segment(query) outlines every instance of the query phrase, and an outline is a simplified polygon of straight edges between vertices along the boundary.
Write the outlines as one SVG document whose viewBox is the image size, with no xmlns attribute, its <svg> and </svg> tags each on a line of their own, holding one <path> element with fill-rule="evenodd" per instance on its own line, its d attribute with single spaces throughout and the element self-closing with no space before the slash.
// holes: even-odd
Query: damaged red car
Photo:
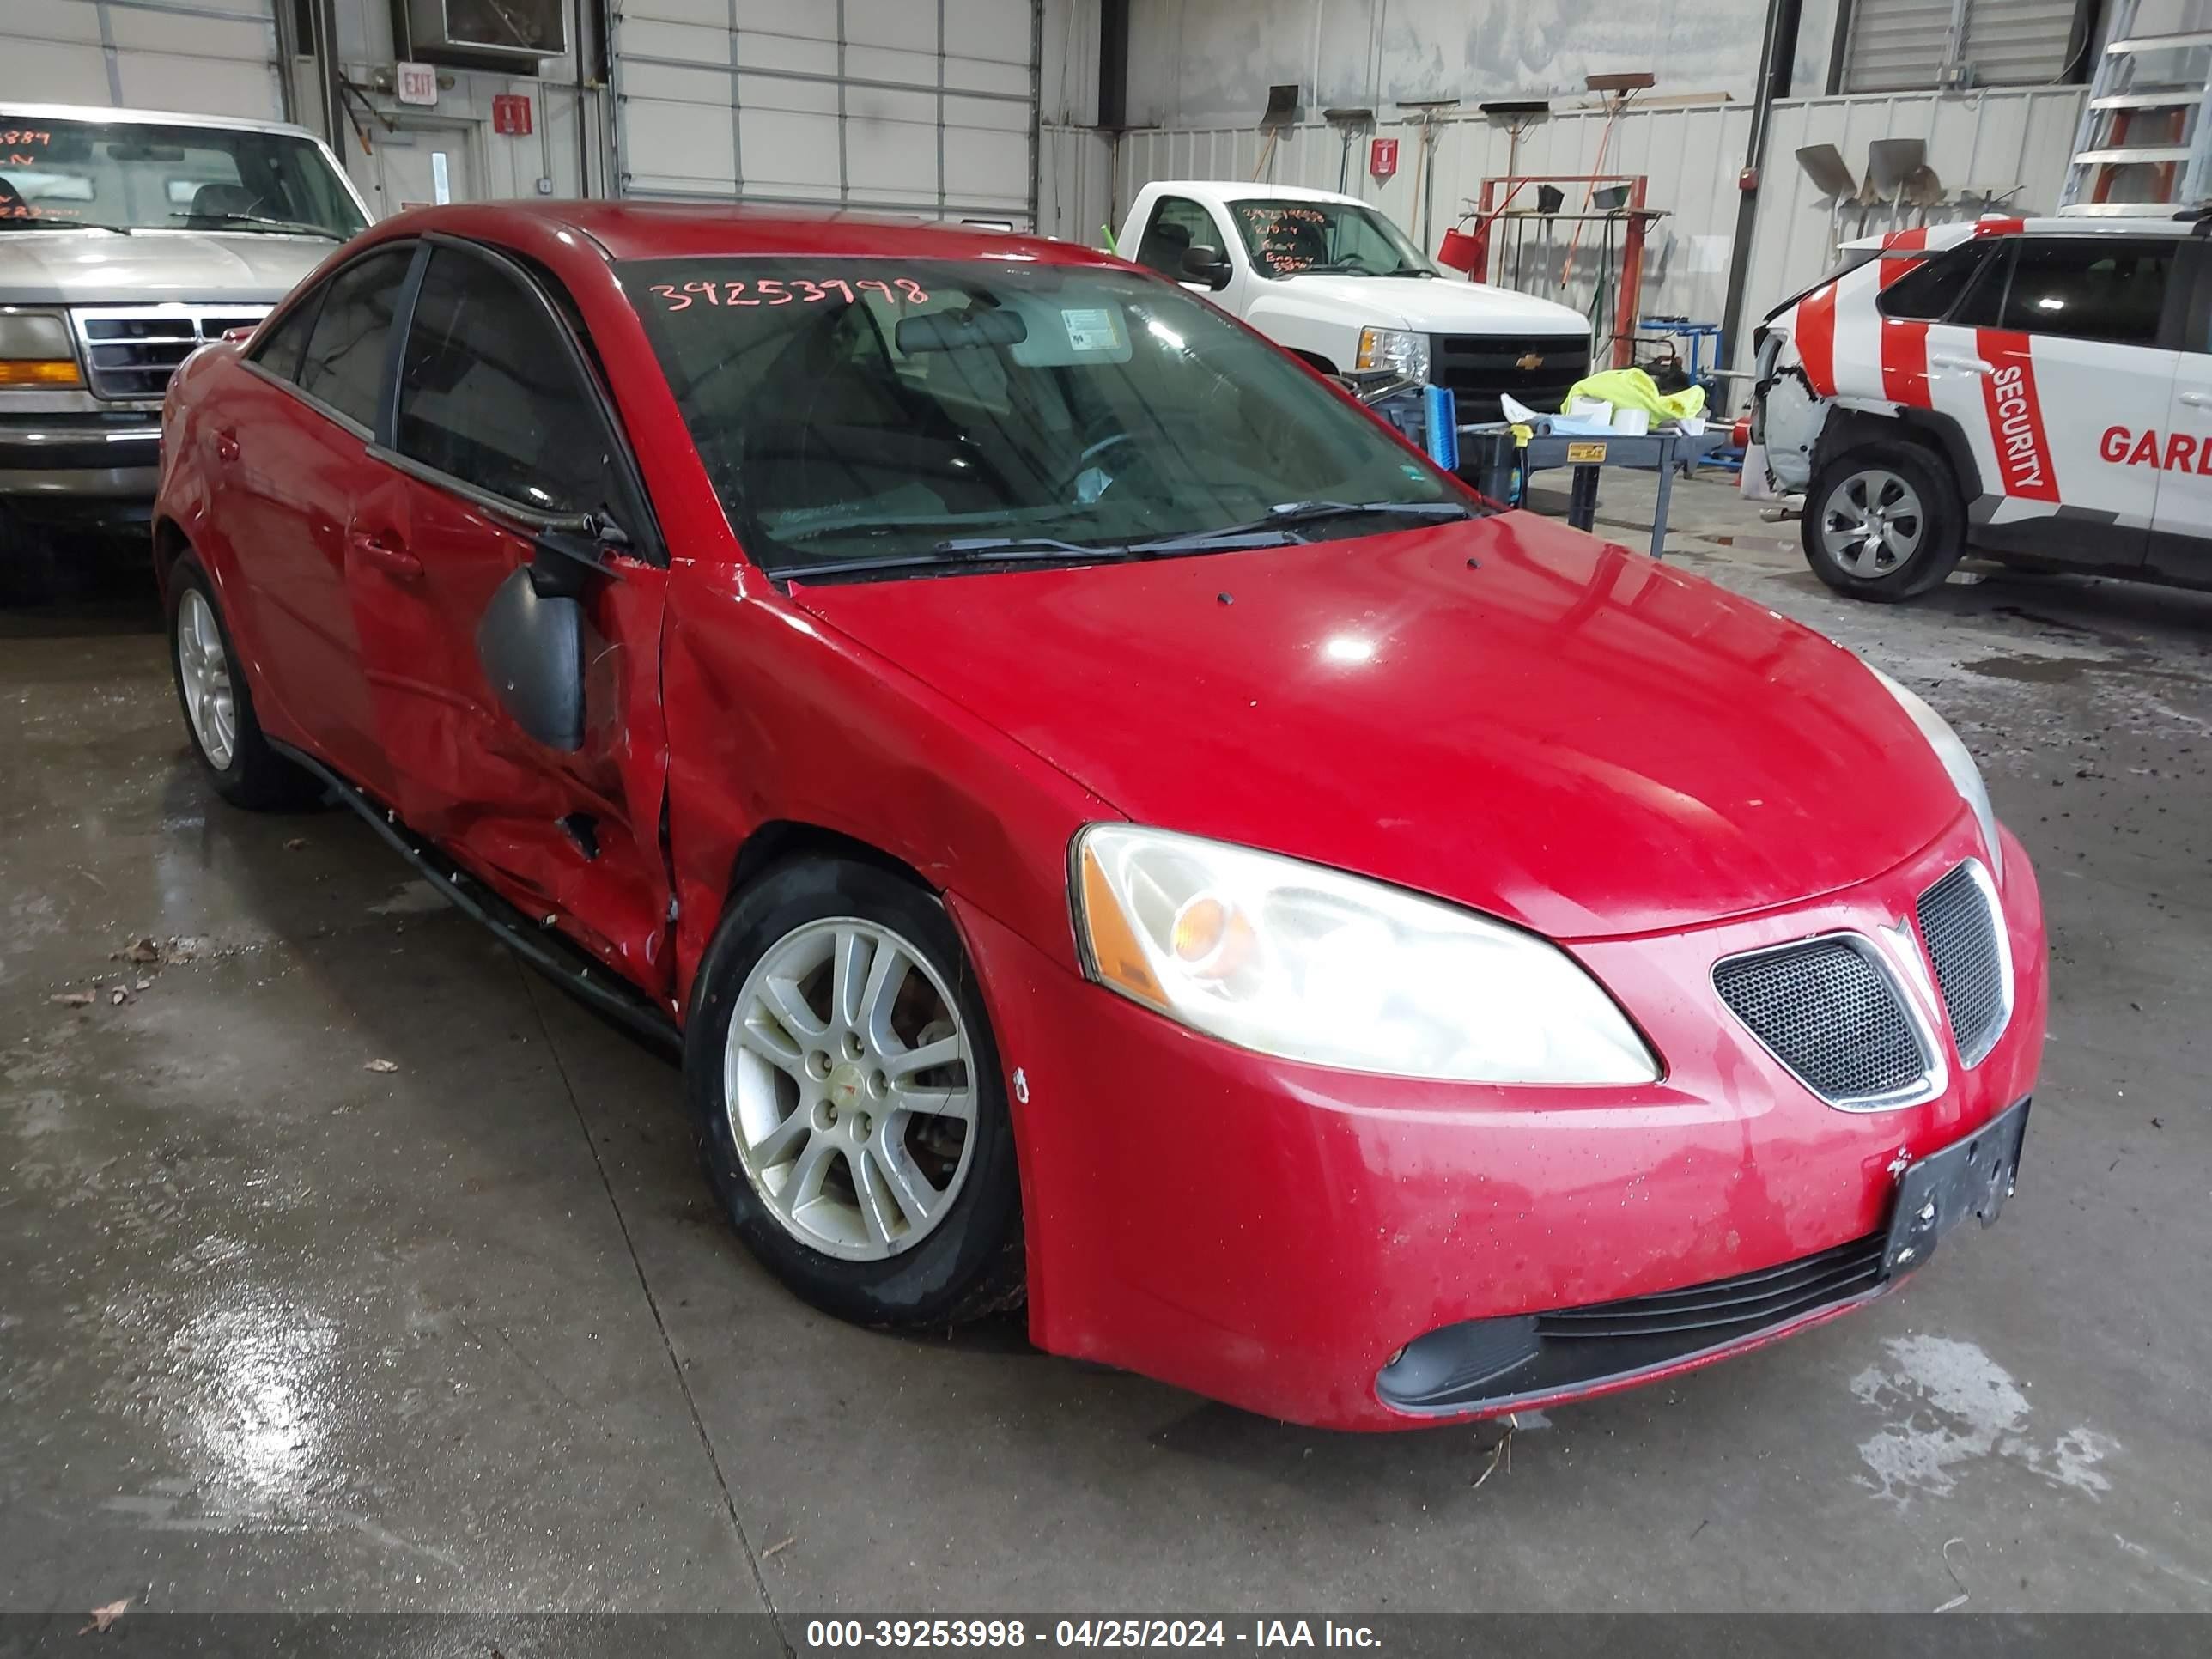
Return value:
<svg viewBox="0 0 2212 1659">
<path fill-rule="evenodd" d="M 1033 1340 L 1288 1420 L 1399 1428 L 1590 1395 L 1765 1344 L 1880 1297 L 2012 1190 L 2045 1020 L 2045 945 L 2035 878 L 1958 738 L 1922 701 L 1826 639 L 1659 562 L 1476 498 L 1312 371 L 1181 288 L 1085 249 L 985 231 L 674 206 L 510 204 L 402 214 L 342 248 L 255 331 L 196 354 L 168 393 L 155 544 L 185 725 L 216 789 L 242 807 L 339 797 L 454 900 L 605 1012 L 675 1046 L 709 1178 L 745 1243 L 795 1293 L 854 1321 L 921 1327 L 1024 1305 Z"/>
</svg>

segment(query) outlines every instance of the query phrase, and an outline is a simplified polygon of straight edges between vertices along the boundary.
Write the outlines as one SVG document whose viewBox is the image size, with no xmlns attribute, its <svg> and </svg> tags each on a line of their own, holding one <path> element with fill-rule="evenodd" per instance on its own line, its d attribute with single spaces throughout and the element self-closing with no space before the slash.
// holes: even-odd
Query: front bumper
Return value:
<svg viewBox="0 0 2212 1659">
<path fill-rule="evenodd" d="M 18 416 L 0 422 L 0 495 L 16 506 L 33 510 L 41 500 L 58 507 L 89 507 L 108 502 L 135 508 L 140 520 L 155 497 L 159 482 L 161 430 L 157 416 Z"/>
<path fill-rule="evenodd" d="M 1377 1430 L 1492 1414 L 1668 1376 L 1836 1316 L 1895 1281 L 1855 1278 L 1850 1250 L 1887 1228 L 1900 1169 L 1969 1134 L 2033 1091 L 2048 994 L 2039 898 L 2025 854 L 2008 836 L 2000 898 L 2015 966 L 2014 1012 L 1995 1049 L 1972 1070 L 1953 1065 L 1942 1094 L 1892 1111 L 1842 1111 L 1814 1097 L 1733 1018 L 1711 987 L 1711 965 L 1722 957 L 1844 928 L 1869 932 L 1912 915 L 1915 897 L 1974 850 L 1964 818 L 1920 854 L 1861 887 L 1780 910 L 1663 936 L 1582 942 L 1571 947 L 1638 1019 L 1669 1067 L 1662 1083 L 1631 1088 L 1521 1089 L 1396 1080 L 1277 1061 L 1201 1037 L 1092 986 L 972 907 L 952 903 L 986 988 L 1012 1090 L 1023 1171 L 1033 1338 L 1047 1350 L 1119 1365 L 1264 1414 L 1320 1426 Z M 1376 1381 L 1396 1352 L 1431 1332 L 1466 1322 L 1556 1314 L 1800 1267 L 1844 1267 L 1838 1293 L 1705 1347 L 1553 1389 L 1438 1412 L 1395 1408 Z"/>
</svg>

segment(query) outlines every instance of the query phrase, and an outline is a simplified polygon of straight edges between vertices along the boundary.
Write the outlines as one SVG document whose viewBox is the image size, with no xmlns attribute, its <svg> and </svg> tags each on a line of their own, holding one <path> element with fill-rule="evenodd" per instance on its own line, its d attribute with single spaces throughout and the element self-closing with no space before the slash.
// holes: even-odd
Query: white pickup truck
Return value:
<svg viewBox="0 0 2212 1659">
<path fill-rule="evenodd" d="M 1462 281 L 1441 273 L 1395 224 L 1372 206 L 1345 195 L 1278 185 L 1170 180 L 1145 185 L 1137 195 L 1116 240 L 1121 255 L 1212 296 L 1215 303 L 1328 374 L 1385 368 L 1453 391 L 1462 422 L 1497 420 L 1504 392 L 1540 411 L 1559 410 L 1570 386 L 1590 372 L 1589 320 L 1566 306 L 1508 289 Z"/>
</svg>

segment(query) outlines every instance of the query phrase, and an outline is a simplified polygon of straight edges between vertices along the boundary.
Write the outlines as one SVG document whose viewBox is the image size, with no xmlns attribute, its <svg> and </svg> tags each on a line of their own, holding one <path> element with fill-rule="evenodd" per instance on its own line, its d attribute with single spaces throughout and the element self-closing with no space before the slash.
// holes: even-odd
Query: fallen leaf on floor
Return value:
<svg viewBox="0 0 2212 1659">
<path fill-rule="evenodd" d="M 76 1633 L 80 1636 L 86 1633 L 106 1632 L 124 1614 L 129 1605 L 129 1598 L 125 1598 L 91 1610 L 90 1615 L 93 1622 L 81 1628 Z"/>
<path fill-rule="evenodd" d="M 71 1007 L 83 1007 L 90 1006 L 95 1000 L 94 993 L 88 991 L 74 991 L 56 994 L 51 1000 L 55 1003 Z"/>
<path fill-rule="evenodd" d="M 129 993 L 124 987 L 117 986 L 111 994 L 111 1003 L 115 1006 L 122 1006 L 127 1000 Z"/>
<path fill-rule="evenodd" d="M 396 1061 L 387 1059 L 377 1058 L 366 1062 L 364 1069 L 374 1073 L 395 1073 L 400 1068 Z"/>
<path fill-rule="evenodd" d="M 135 982 L 135 990 L 143 992 L 151 988 L 154 982 L 150 978 L 141 978 Z"/>
<path fill-rule="evenodd" d="M 124 954 L 122 958 L 134 963 L 155 963 L 162 960 L 162 949 L 154 938 L 148 936 L 140 938 L 131 945 Z"/>
<path fill-rule="evenodd" d="M 297 851 L 306 849 L 310 844 L 308 838 L 302 836 L 287 839 L 283 843 L 284 849 L 289 851 Z"/>
</svg>

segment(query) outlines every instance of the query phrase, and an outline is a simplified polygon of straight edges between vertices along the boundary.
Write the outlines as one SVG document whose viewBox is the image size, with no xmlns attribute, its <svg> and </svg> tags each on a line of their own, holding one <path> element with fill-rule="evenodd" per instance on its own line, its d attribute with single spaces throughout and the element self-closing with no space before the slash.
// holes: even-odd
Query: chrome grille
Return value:
<svg viewBox="0 0 2212 1659">
<path fill-rule="evenodd" d="M 1998 927 L 1994 896 L 1978 863 L 1961 864 L 1920 896 L 1917 908 L 1918 920 L 1951 1024 L 1954 1039 L 1963 1063 L 1970 1066 L 1984 1058 L 1994 1047 L 2009 1017 L 2011 994 L 2008 955 Z"/>
<path fill-rule="evenodd" d="M 1809 1090 L 1832 1105 L 1865 1109 L 1907 1104 L 1928 1097 L 1933 1079 L 1933 1060 L 1908 1011 L 1903 994 L 1868 941 L 1855 935 L 1832 935 L 1724 960 L 1712 970 L 1716 990 L 1732 1012 Z"/>
<path fill-rule="evenodd" d="M 80 307 L 70 313 L 86 364 L 89 386 L 95 398 L 112 400 L 161 399 L 175 369 L 191 352 L 231 329 L 257 324 L 271 307 L 258 305 L 207 306 L 168 303 L 146 306 Z"/>
</svg>

